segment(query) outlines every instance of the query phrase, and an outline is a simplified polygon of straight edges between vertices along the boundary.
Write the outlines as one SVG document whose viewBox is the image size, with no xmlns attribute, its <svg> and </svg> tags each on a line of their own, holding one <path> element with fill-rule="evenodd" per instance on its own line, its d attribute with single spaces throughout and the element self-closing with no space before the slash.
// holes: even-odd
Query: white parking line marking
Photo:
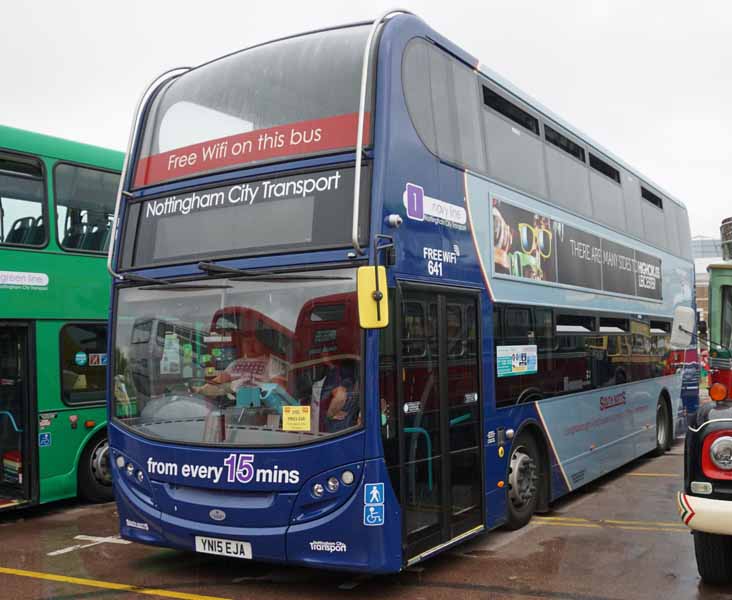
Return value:
<svg viewBox="0 0 732 600">
<path fill-rule="evenodd" d="M 85 535 L 78 535 L 73 538 L 76 540 L 92 542 L 87 544 L 78 544 L 47 553 L 47 556 L 56 556 L 105 543 L 120 544 L 124 545 L 133 543 L 127 540 L 123 540 L 118 536 L 101 537 Z"/>
</svg>

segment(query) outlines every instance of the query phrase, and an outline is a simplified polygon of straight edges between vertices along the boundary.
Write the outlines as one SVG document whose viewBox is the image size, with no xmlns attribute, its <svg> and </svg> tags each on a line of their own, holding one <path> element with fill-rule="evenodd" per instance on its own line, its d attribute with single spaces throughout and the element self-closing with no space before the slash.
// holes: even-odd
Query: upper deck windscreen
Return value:
<svg viewBox="0 0 732 600">
<path fill-rule="evenodd" d="M 362 59 L 368 33 L 368 26 L 355 26 L 314 33 L 266 44 L 225 57 L 197 68 L 174 80 L 159 92 L 148 112 L 134 179 L 135 188 L 180 178 L 249 164 L 350 148 L 356 145 Z M 364 140 L 368 142 L 368 112 Z"/>
</svg>

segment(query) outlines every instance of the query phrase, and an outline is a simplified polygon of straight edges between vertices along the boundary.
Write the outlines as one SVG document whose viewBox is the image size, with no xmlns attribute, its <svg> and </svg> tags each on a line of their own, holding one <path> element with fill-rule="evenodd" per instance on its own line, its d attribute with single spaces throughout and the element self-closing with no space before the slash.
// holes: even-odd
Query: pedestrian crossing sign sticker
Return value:
<svg viewBox="0 0 732 600">
<path fill-rule="evenodd" d="M 365 484 L 364 491 L 364 504 L 369 505 L 384 504 L 384 483 L 373 483 L 371 484 Z"/>
</svg>

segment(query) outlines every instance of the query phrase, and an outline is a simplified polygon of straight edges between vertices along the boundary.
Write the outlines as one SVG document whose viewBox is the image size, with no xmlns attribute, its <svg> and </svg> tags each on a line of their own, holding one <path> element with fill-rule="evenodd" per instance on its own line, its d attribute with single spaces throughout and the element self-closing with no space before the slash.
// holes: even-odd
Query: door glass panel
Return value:
<svg viewBox="0 0 732 600">
<path fill-rule="evenodd" d="M 446 309 L 447 361 L 447 403 L 449 434 L 450 512 L 451 538 L 482 523 L 481 498 L 482 494 L 480 448 L 480 407 L 475 303 L 473 299 L 456 296 L 447 298 Z"/>
<path fill-rule="evenodd" d="M 406 292 L 402 308 L 402 397 L 404 457 L 403 473 L 406 491 L 403 510 L 405 520 L 407 544 L 417 552 L 440 543 L 443 520 L 442 509 L 442 442 L 441 435 L 439 350 L 437 320 L 437 300 L 434 295 L 414 292 Z"/>
<path fill-rule="evenodd" d="M 480 525 L 483 519 L 482 496 L 481 424 L 477 301 L 470 295 L 412 291 L 408 289 L 403 295 L 401 306 L 401 394 L 399 400 L 402 424 L 402 496 L 407 552 L 409 558 L 430 549 Z"/>
<path fill-rule="evenodd" d="M 0 510 L 4 505 L 13 504 L 25 497 L 25 488 L 23 467 L 24 463 L 23 431 L 27 418 L 28 404 L 27 397 L 28 393 L 26 335 L 24 329 L 13 327 L 0 327 Z"/>
<path fill-rule="evenodd" d="M 380 424 L 384 456 L 393 489 L 398 498 L 400 494 L 400 475 L 398 422 L 400 414 L 400 408 L 397 404 L 397 378 L 396 345 L 395 334 L 396 330 L 394 313 L 395 308 L 394 289 L 389 289 L 389 326 L 379 331 L 379 383 L 380 405 Z"/>
</svg>

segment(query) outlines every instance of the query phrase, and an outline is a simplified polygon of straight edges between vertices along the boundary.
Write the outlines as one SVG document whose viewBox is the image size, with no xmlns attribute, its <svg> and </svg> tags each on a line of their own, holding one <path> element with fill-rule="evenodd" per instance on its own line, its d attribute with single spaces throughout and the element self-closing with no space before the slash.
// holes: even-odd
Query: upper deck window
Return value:
<svg viewBox="0 0 732 600">
<path fill-rule="evenodd" d="M 318 32 L 269 43 L 236 53 L 203 65 L 174 80 L 160 91 L 149 109 L 133 186 L 139 187 L 199 174 L 269 161 L 348 149 L 356 145 L 361 70 L 368 26 L 355 26 Z M 365 127 L 365 143 L 369 138 L 368 118 Z M 371 104 L 369 95 L 366 112 Z"/>
<path fill-rule="evenodd" d="M 620 183 L 620 174 L 618 170 L 606 162 L 589 152 L 589 160 L 591 168 L 603 174 L 617 183 Z"/>
<path fill-rule="evenodd" d="M 54 173 L 58 239 L 61 246 L 66 250 L 96 252 L 107 251 L 116 196 L 119 181 L 119 174 L 62 163 L 55 166 Z"/>
<path fill-rule="evenodd" d="M 663 210 L 663 202 L 661 197 L 655 194 L 642 185 L 641 188 L 641 194 L 643 198 L 660 209 Z"/>
<path fill-rule="evenodd" d="M 494 92 L 487 87 L 483 85 L 483 96 L 485 104 L 512 121 L 522 126 L 537 135 L 539 134 L 539 124 L 538 119 L 528 113 L 498 94 Z"/>
<path fill-rule="evenodd" d="M 43 246 L 46 242 L 46 229 L 44 221 L 45 183 L 42 165 L 39 160 L 31 157 L 0 152 L 0 245 Z"/>
<path fill-rule="evenodd" d="M 582 162 L 585 162 L 585 152 L 582 147 L 548 125 L 545 125 L 545 139 L 550 143 L 556 146 L 565 152 L 573 156 Z"/>
</svg>

